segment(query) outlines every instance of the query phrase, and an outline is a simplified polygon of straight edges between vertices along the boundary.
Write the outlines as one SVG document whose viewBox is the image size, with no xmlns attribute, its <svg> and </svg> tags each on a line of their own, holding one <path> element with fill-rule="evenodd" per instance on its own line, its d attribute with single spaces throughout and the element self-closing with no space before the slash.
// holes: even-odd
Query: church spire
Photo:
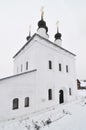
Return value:
<svg viewBox="0 0 86 130">
<path fill-rule="evenodd" d="M 57 32 L 54 37 L 55 37 L 55 44 L 59 45 L 60 46 L 61 46 L 62 40 L 61 41 L 61 36 L 62 36 L 60 32 L 59 34 L 59 25 L 58 27 L 59 22 L 58 20 L 56 24 L 57 26 Z"/>
<path fill-rule="evenodd" d="M 59 25 L 58 27 L 59 22 L 58 20 L 56 24 L 57 26 L 57 33 L 55 35 L 55 40 L 60 39 L 61 39 L 61 33 L 59 33 Z"/>
<path fill-rule="evenodd" d="M 47 28 L 46 23 L 44 20 L 44 15 L 43 6 L 41 9 L 41 19 L 38 23 L 38 32 L 40 29 L 44 29 L 46 32 L 45 31 L 46 35 L 48 31 L 48 26 Z"/>
<path fill-rule="evenodd" d="M 58 24 L 59 26 L 59 21 L 56 22 L 57 28 L 57 34 L 59 32 L 59 28 Z"/>
<path fill-rule="evenodd" d="M 29 36 L 26 37 L 27 41 L 31 38 L 31 24 L 29 27 Z"/>
<path fill-rule="evenodd" d="M 43 20 L 44 14 L 44 10 L 43 12 L 44 7 L 42 7 L 41 10 L 41 20 Z"/>
</svg>

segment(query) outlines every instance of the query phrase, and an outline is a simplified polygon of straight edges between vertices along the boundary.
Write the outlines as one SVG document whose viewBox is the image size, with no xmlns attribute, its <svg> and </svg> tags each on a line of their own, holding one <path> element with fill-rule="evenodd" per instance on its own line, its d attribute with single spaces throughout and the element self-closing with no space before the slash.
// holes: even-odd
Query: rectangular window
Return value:
<svg viewBox="0 0 86 130">
<path fill-rule="evenodd" d="M 28 70 L 28 60 L 26 63 L 26 70 Z"/>
<path fill-rule="evenodd" d="M 26 97 L 25 100 L 25 107 L 29 107 L 29 97 Z"/>
<path fill-rule="evenodd" d="M 13 99 L 13 110 L 16 109 L 18 109 L 19 104 L 19 100 L 20 99 L 17 98 Z"/>
<path fill-rule="evenodd" d="M 17 74 L 19 70 L 19 69 L 17 66 Z"/>
<path fill-rule="evenodd" d="M 71 88 L 69 88 L 69 95 L 71 96 L 72 95 L 71 92 Z"/>
<path fill-rule="evenodd" d="M 61 65 L 61 63 L 59 63 L 59 71 L 61 71 L 62 70 Z"/>
<path fill-rule="evenodd" d="M 49 69 L 52 69 L 52 61 L 49 61 Z"/>
<path fill-rule="evenodd" d="M 22 64 L 21 63 L 21 73 L 23 68 Z"/>
<path fill-rule="evenodd" d="M 68 74 L 68 65 L 66 65 L 66 71 Z"/>
</svg>

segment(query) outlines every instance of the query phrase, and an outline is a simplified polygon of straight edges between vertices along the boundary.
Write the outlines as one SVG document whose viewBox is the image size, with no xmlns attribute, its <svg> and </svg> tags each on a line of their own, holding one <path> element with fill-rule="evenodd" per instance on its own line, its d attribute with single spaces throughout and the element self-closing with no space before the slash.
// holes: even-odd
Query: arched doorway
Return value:
<svg viewBox="0 0 86 130">
<path fill-rule="evenodd" d="M 52 100 L 52 89 L 48 89 L 48 100 Z"/>
<path fill-rule="evenodd" d="M 64 92 L 65 91 L 61 90 L 59 92 L 59 103 L 61 103 L 59 104 L 64 103 Z"/>
</svg>

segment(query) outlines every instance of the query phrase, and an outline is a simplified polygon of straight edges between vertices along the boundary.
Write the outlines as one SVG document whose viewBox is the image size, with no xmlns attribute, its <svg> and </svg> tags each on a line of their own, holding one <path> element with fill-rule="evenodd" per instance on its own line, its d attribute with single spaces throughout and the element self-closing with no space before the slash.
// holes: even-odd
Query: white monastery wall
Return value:
<svg viewBox="0 0 86 130">
<path fill-rule="evenodd" d="M 27 71 L 25 69 L 25 62 L 28 61 L 28 70 L 37 69 L 36 85 L 36 89 L 34 89 L 35 94 L 34 97 L 36 102 L 35 103 L 35 111 L 38 111 L 54 105 L 58 105 L 59 103 L 59 91 L 62 90 L 64 91 L 64 103 L 71 101 L 74 99 L 75 99 L 76 93 L 76 83 L 75 64 L 75 56 L 65 50 L 62 49 L 53 45 L 51 45 L 55 43 L 50 43 L 44 39 L 41 38 L 37 36 L 35 36 L 33 40 L 27 45 L 23 51 L 21 51 L 19 55 L 15 58 L 14 63 L 14 73 L 16 73 L 17 67 L 18 65 L 19 67 L 22 63 L 24 68 L 23 71 Z M 52 89 L 52 100 L 49 100 L 48 97 L 48 89 Z M 49 69 L 49 59 L 52 63 L 52 69 Z M 59 69 L 59 62 L 61 65 L 62 70 L 60 72 Z M 66 65 L 68 65 L 68 74 L 66 71 Z M 69 95 L 69 88 L 71 88 L 71 95 Z M 21 73 L 21 71 L 18 72 Z"/>
<path fill-rule="evenodd" d="M 23 50 L 24 51 L 19 52 L 21 53 L 17 55 L 14 60 L 14 74 L 23 73 L 24 72 L 30 70 L 36 69 L 36 52 L 37 48 L 34 40 L 30 42 Z M 28 70 L 26 70 L 26 63 L 28 60 Z M 21 71 L 21 63 L 22 65 L 22 72 Z"/>
<path fill-rule="evenodd" d="M 38 104 L 40 104 L 40 106 L 39 108 L 49 107 L 50 106 L 59 104 L 59 90 L 61 90 L 61 88 L 64 92 L 64 101 L 65 103 L 74 99 L 76 94 L 76 82 L 75 65 L 75 57 L 69 53 L 65 51 L 61 50 L 61 49 L 54 46 L 49 43 L 46 43 L 44 40 L 38 39 L 37 43 L 38 47 L 38 52 L 36 56 L 37 56 L 37 74 L 38 75 L 37 84 L 38 90 L 40 91 L 38 99 Z M 53 99 L 52 100 L 48 100 L 48 89 L 52 89 L 53 97 Z M 49 67 L 49 63 L 48 62 L 49 60 L 52 61 L 52 68 L 50 71 Z M 60 62 L 62 66 L 62 70 L 60 73 L 58 65 Z M 67 74 L 66 69 L 66 65 L 68 65 L 69 72 Z M 69 88 L 71 88 L 71 92 L 72 94 L 70 97 L 69 92 Z M 39 56 L 39 52 L 40 50 L 40 54 Z"/>
<path fill-rule="evenodd" d="M 0 81 L 0 105 L 1 103 L 0 108 L 0 120 L 4 120 L 17 117 L 29 114 L 30 113 L 35 111 L 35 91 L 34 91 L 36 88 L 36 71 L 28 73 L 21 75 L 5 79 Z M 19 108 L 17 109 L 13 110 L 13 99 L 14 99 L 17 98 L 19 99 Z M 29 97 L 29 107 L 25 107 L 25 97 Z"/>
</svg>

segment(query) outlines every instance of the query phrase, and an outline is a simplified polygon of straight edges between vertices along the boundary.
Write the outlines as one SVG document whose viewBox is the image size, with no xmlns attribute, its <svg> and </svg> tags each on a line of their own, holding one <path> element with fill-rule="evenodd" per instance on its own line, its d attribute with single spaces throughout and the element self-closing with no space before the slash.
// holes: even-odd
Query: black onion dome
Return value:
<svg viewBox="0 0 86 130">
<path fill-rule="evenodd" d="M 62 37 L 61 33 L 57 32 L 55 35 L 55 40 L 60 39 L 61 39 L 61 35 Z"/>
<path fill-rule="evenodd" d="M 48 31 L 48 26 L 47 28 L 46 23 L 42 18 L 38 23 L 38 28 L 45 28 L 46 30 L 47 33 Z"/>
<path fill-rule="evenodd" d="M 46 28 L 46 34 L 48 31 L 48 27 L 46 25 L 45 30 Z"/>
<path fill-rule="evenodd" d="M 41 19 L 38 23 L 38 27 L 40 28 L 41 27 L 45 27 L 46 26 L 46 22 L 42 20 Z"/>
<path fill-rule="evenodd" d="M 32 37 L 30 35 L 26 37 L 27 41 Z"/>
</svg>

